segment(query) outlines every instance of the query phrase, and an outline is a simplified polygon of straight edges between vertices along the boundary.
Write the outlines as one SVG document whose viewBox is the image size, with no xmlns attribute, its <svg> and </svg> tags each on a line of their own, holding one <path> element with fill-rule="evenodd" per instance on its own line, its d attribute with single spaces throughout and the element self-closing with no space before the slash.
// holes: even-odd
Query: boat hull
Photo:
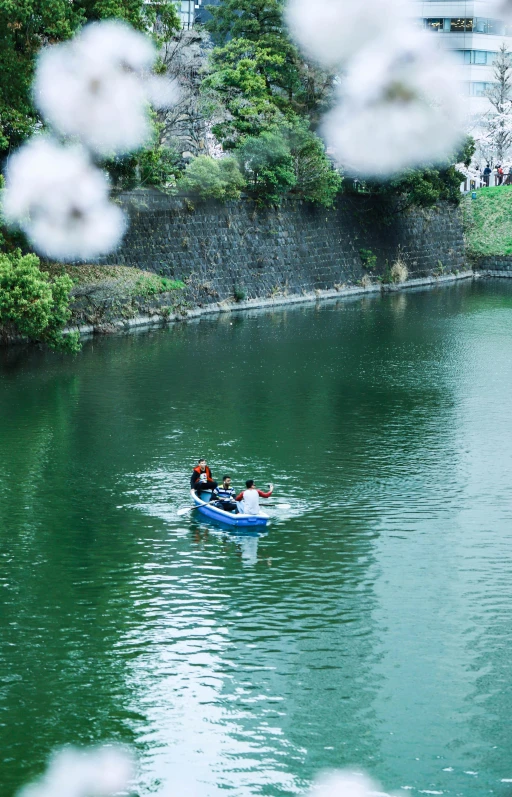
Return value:
<svg viewBox="0 0 512 797">
<path fill-rule="evenodd" d="M 198 497 L 196 493 L 192 489 L 191 493 L 192 499 L 198 511 L 203 515 L 213 520 L 232 526 L 249 528 L 260 527 L 265 527 L 269 521 L 269 516 L 261 512 L 258 516 L 253 516 L 237 513 L 231 513 L 214 506 Z"/>
</svg>

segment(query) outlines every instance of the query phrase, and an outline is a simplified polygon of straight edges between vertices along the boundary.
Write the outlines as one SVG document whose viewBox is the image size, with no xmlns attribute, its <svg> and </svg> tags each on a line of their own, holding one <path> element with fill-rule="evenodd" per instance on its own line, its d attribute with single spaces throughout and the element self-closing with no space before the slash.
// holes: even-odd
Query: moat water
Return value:
<svg viewBox="0 0 512 797">
<path fill-rule="evenodd" d="M 512 784 L 512 284 L 480 281 L 441 289 L 208 319 L 143 334 L 90 340 L 76 359 L 18 348 L 2 352 L 0 386 L 0 783 L 5 797 L 42 771 L 50 752 L 61 745 L 121 741 L 135 746 L 141 760 L 137 794 L 273 796 L 303 793 L 319 770 L 357 765 L 379 781 L 386 792 L 457 795 L 508 795 Z M 249 477 L 276 484 L 276 499 L 291 504 L 291 509 L 274 508 L 266 536 L 238 535 L 176 510 L 188 504 L 188 476 L 197 457 L 206 455 L 217 478 L 228 471 L 238 487 Z"/>
</svg>

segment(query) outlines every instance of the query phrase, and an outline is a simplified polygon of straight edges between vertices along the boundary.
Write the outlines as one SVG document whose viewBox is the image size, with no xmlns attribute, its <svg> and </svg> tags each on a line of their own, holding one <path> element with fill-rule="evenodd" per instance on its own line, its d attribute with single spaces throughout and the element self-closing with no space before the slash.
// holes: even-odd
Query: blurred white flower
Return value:
<svg viewBox="0 0 512 797">
<path fill-rule="evenodd" d="M 148 37 L 119 22 L 111 21 L 90 24 L 70 42 L 53 46 L 41 51 L 38 60 L 34 84 L 35 103 L 43 115 L 59 133 L 77 137 L 92 150 L 102 155 L 127 153 L 141 147 L 152 135 L 147 103 L 152 101 L 159 107 L 167 107 L 176 101 L 178 93 L 172 81 L 151 74 L 150 70 L 156 60 L 156 50 Z"/>
<path fill-rule="evenodd" d="M 497 19 L 502 20 L 506 23 L 512 23 L 512 0 L 494 0 L 492 6 L 489 10 L 489 14 L 491 14 Z"/>
<path fill-rule="evenodd" d="M 358 773 L 351 772 L 347 771 L 337 771 L 327 772 L 317 778 L 314 782 L 307 796 L 308 797 L 373 797 L 377 794 L 383 794 L 378 786 L 365 775 Z"/>
<path fill-rule="evenodd" d="M 407 26 L 390 37 L 361 50 L 349 63 L 339 91 L 339 103 L 324 119 L 323 130 L 328 146 L 332 147 L 336 158 L 348 171 L 362 175 L 379 177 L 390 176 L 408 168 L 438 162 L 450 155 L 461 139 L 464 122 L 464 106 L 456 65 L 452 63 L 448 55 L 436 48 L 428 34 Z"/>
<path fill-rule="evenodd" d="M 109 184 L 105 174 L 93 166 L 84 150 L 80 146 L 65 147 L 48 138 L 40 137 L 31 140 L 10 157 L 7 167 L 6 184 L 2 197 L 2 208 L 6 221 L 21 228 L 27 235 L 38 252 L 47 257 L 60 260 L 73 259 L 90 259 L 109 252 L 117 246 L 124 232 L 126 224 L 124 215 L 120 209 L 108 201 Z"/>
<path fill-rule="evenodd" d="M 101 747 L 96 749 L 82 750 L 71 748 L 64 749 L 53 756 L 46 772 L 40 780 L 21 789 L 16 797 L 109 797 L 127 789 L 134 775 L 134 762 L 132 756 L 122 747 Z"/>
<path fill-rule="evenodd" d="M 286 17 L 292 36 L 307 54 L 326 67 L 333 67 L 343 62 L 372 40 L 390 34 L 411 12 L 410 5 L 404 0 L 320 0 L 287 0 Z"/>
</svg>

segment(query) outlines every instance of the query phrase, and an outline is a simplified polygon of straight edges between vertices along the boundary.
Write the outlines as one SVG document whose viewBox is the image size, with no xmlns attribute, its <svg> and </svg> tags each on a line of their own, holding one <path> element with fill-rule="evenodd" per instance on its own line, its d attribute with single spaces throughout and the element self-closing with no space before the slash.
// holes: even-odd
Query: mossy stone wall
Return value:
<svg viewBox="0 0 512 797">
<path fill-rule="evenodd" d="M 188 301 L 199 306 L 232 298 L 237 294 L 249 299 L 270 297 L 285 293 L 298 294 L 359 283 L 368 273 L 362 250 L 376 255 L 376 264 L 368 276 L 377 278 L 400 257 L 407 265 L 411 278 L 465 269 L 464 239 L 460 212 L 456 207 L 444 204 L 428 211 L 418 210 L 391 216 L 363 196 L 342 198 L 334 209 L 328 210 L 293 201 L 288 202 L 278 209 L 259 209 L 250 201 L 233 202 L 225 205 L 163 195 L 157 192 L 138 191 L 119 195 L 117 199 L 130 216 L 130 226 L 121 247 L 102 262 L 136 267 L 186 282 Z"/>
</svg>

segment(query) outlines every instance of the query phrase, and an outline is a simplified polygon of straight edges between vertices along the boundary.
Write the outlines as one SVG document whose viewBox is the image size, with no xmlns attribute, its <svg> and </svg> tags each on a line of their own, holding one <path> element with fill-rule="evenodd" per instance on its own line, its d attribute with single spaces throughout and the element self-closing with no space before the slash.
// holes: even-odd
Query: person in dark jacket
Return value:
<svg viewBox="0 0 512 797">
<path fill-rule="evenodd" d="M 214 481 L 210 468 L 208 467 L 205 459 L 200 459 L 197 466 L 193 471 L 190 482 L 191 488 L 199 492 L 217 489 L 217 482 Z"/>
<path fill-rule="evenodd" d="M 237 505 L 235 501 L 236 492 L 231 485 L 231 477 L 228 475 L 224 475 L 222 485 L 219 486 L 214 490 L 213 495 L 214 499 L 218 499 L 215 502 L 216 506 L 228 512 L 235 512 L 237 509 Z"/>
<path fill-rule="evenodd" d="M 492 170 L 489 163 L 488 162 L 485 168 L 484 167 L 483 173 L 484 181 L 486 186 L 489 187 L 490 177 L 492 173 Z"/>
</svg>

